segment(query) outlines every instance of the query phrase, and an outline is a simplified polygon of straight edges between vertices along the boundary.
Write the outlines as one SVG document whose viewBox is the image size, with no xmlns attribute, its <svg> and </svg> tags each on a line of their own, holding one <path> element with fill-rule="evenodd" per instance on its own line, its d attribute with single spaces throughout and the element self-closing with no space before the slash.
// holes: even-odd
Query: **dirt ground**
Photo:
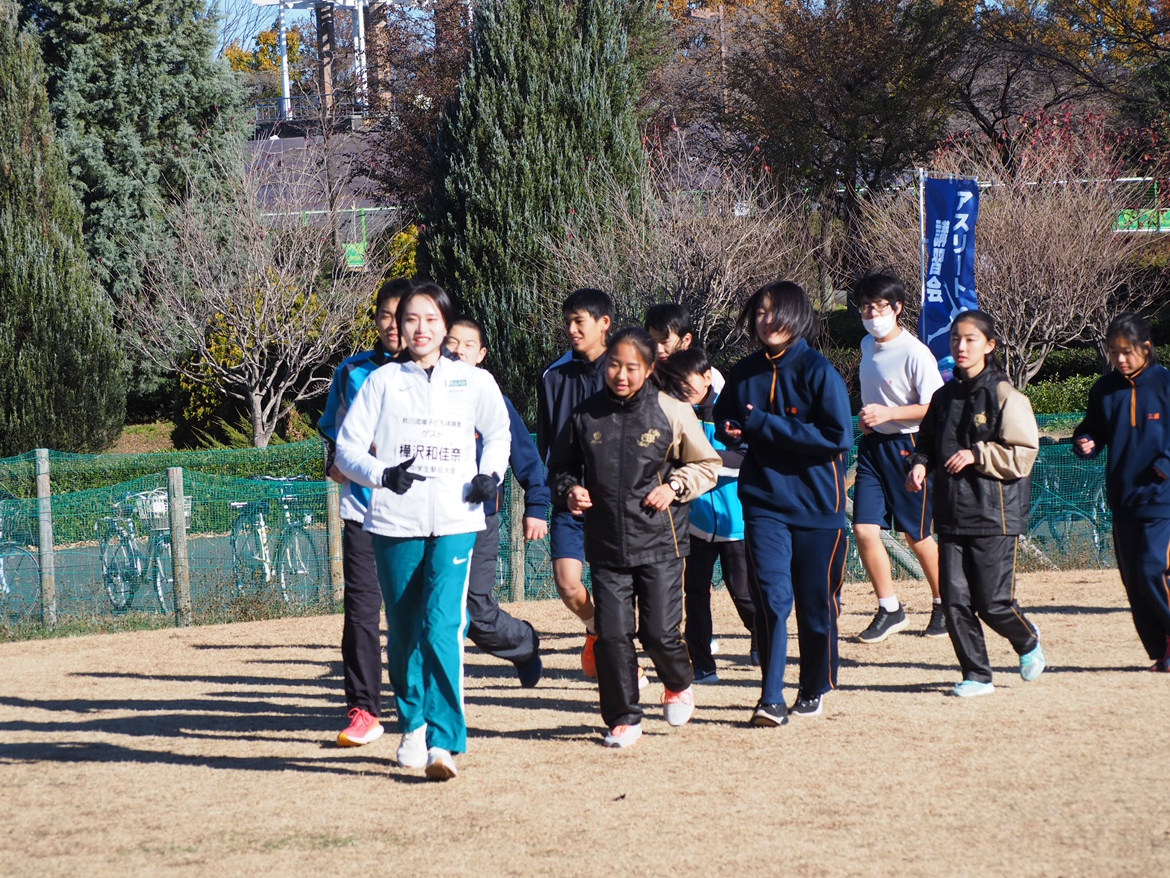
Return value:
<svg viewBox="0 0 1170 878">
<path fill-rule="evenodd" d="M 341 873 L 411 875 L 880 875 L 1147 876 L 1170 875 L 1170 676 L 1148 674 L 1115 572 L 1023 576 L 1019 596 L 1041 628 L 1051 667 L 1036 683 L 1024 684 L 1007 642 L 990 635 L 997 690 L 991 697 L 959 700 L 943 695 L 959 677 L 949 642 L 904 633 L 876 646 L 842 640 L 841 690 L 827 696 L 823 717 L 762 730 L 744 724 L 758 695 L 758 671 L 747 662 L 748 644 L 725 593 L 716 594 L 721 683 L 696 689 L 699 708 L 691 725 L 671 730 L 653 707 L 642 742 L 627 752 L 602 749 L 595 690 L 577 671 L 580 634 L 558 601 L 511 606 L 544 633 L 547 675 L 536 690 L 520 690 L 511 668 L 468 648 L 467 708 L 472 737 L 457 780 L 441 785 L 395 765 L 396 732 L 364 748 L 340 750 L 332 742 L 344 719 L 339 660 L 340 616 L 0 645 L 0 875 L 332 876 Z M 849 585 L 841 625 L 843 639 L 864 629 L 874 604 L 864 585 Z M 921 586 L 903 592 L 919 631 L 929 608 Z M 653 681 L 643 699 L 658 703 L 662 687 Z"/>
</svg>

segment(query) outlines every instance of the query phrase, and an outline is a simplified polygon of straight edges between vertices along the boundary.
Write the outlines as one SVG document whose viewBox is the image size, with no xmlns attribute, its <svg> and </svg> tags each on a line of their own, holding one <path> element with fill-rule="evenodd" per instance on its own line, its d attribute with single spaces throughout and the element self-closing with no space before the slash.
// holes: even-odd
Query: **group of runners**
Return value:
<svg viewBox="0 0 1170 878">
<path fill-rule="evenodd" d="M 536 440 L 483 365 L 489 345 L 481 324 L 455 314 L 451 297 L 435 283 L 397 279 L 382 284 L 377 302 L 378 345 L 339 366 L 319 428 L 326 442 L 328 475 L 343 484 L 344 620 L 342 647 L 349 724 L 337 739 L 342 746 L 362 746 L 382 736 L 380 618 L 385 605 L 388 668 L 401 735 L 396 762 L 439 780 L 456 777 L 455 755 L 465 752 L 463 638 L 514 665 L 522 687 L 536 687 L 543 673 L 539 633 L 501 608 L 494 597 L 501 481 L 510 465 L 524 491 L 524 536 L 531 540 L 549 536 L 557 594 L 584 626 L 581 671 L 597 681 L 606 747 L 628 748 L 641 738 L 646 675 L 637 658 L 636 636 L 663 688 L 663 717 L 673 727 L 687 723 L 695 711 L 695 686 L 717 682 L 710 601 L 717 560 L 761 671 L 761 693 L 747 721 L 767 728 L 822 714 L 824 694 L 837 687 L 840 598 L 848 542 L 846 460 L 855 440 L 846 382 L 810 342 L 818 332 L 817 314 L 801 286 L 782 280 L 757 289 L 740 313 L 740 325 L 759 347 L 722 376 L 697 345 L 688 312 L 677 303 L 652 306 L 641 325 L 614 330 L 613 299 L 600 289 L 576 289 L 562 304 L 570 351 L 547 368 L 538 382 Z M 874 618 L 857 639 L 874 644 L 908 627 L 909 618 L 895 591 L 883 531 L 899 531 L 920 563 L 933 599 L 925 636 L 950 636 L 962 675 L 951 694 L 964 698 L 994 692 L 983 624 L 1007 639 L 1020 657 L 1020 676 L 1033 682 L 1047 666 L 1038 631 L 1015 600 L 1015 547 L 1028 522 L 1031 469 L 1040 445 L 1028 398 L 1013 387 L 999 361 L 994 321 L 980 310 L 959 313 L 950 330 L 956 377 L 944 384 L 932 352 L 900 323 L 907 296 L 898 278 L 878 273 L 861 279 L 852 296 L 864 323 L 852 531 L 878 601 Z M 1167 431 L 1170 372 L 1156 364 L 1148 323 L 1123 314 L 1106 331 L 1112 370 L 1095 384 L 1072 450 L 1089 458 L 1108 448 L 1107 480 L 1119 566 L 1139 635 L 1157 671 L 1170 671 L 1170 435 Z M 800 657 L 798 687 L 791 704 L 784 697 L 789 618 L 794 608 Z"/>
</svg>

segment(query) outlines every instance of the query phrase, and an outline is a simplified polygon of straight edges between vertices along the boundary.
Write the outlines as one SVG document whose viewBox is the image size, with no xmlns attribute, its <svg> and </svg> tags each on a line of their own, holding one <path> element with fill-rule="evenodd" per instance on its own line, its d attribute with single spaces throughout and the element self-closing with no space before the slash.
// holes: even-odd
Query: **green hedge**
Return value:
<svg viewBox="0 0 1170 878">
<path fill-rule="evenodd" d="M 1060 380 L 1039 381 L 1031 384 L 1024 391 L 1032 403 L 1035 414 L 1054 414 L 1070 412 L 1082 412 L 1086 408 L 1090 389 L 1100 376 L 1092 373 L 1092 375 L 1076 375 Z"/>
</svg>

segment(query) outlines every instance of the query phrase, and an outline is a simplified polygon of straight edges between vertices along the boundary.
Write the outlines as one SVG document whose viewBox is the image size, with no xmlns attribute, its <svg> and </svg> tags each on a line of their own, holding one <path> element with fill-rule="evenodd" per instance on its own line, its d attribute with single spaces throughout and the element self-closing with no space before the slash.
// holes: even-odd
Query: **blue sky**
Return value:
<svg viewBox="0 0 1170 878">
<path fill-rule="evenodd" d="M 217 0 L 217 5 L 221 8 L 224 20 L 221 25 L 221 49 L 234 40 L 239 40 L 246 47 L 250 47 L 257 33 L 270 27 L 275 23 L 277 11 L 275 6 L 260 7 L 253 4 L 251 0 Z M 308 17 L 311 13 L 306 10 L 293 10 L 288 12 L 290 23 Z"/>
</svg>

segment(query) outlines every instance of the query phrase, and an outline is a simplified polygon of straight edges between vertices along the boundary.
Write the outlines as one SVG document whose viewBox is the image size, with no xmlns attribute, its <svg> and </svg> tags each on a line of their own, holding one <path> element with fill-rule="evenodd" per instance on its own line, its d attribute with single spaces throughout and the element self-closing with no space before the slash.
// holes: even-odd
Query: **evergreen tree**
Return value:
<svg viewBox="0 0 1170 878">
<path fill-rule="evenodd" d="M 210 166 L 200 158 L 234 146 L 250 121 L 239 80 L 225 62 L 215 60 L 218 19 L 205 0 L 20 0 L 22 23 L 39 33 L 53 115 L 75 190 L 83 205 L 85 242 L 95 276 L 116 302 L 139 285 L 135 256 L 143 237 L 151 235 L 152 210 L 187 193 L 190 172 L 205 173 Z M 131 402 L 141 416 L 159 413 L 141 409 L 143 396 L 165 404 L 162 376 L 132 362 Z"/>
<path fill-rule="evenodd" d="M 105 294 L 92 281 L 82 240 L 82 215 L 55 135 L 36 38 L 19 31 L 12 0 L 0 0 L 0 110 L 6 123 L 0 127 L 0 455 L 6 456 L 41 447 L 73 451 L 96 451 L 108 446 L 121 428 L 125 397 L 110 310 Z"/>
<path fill-rule="evenodd" d="M 493 370 L 504 388 L 523 408 L 533 397 L 533 377 L 564 342 L 555 328 L 559 321 L 558 299 L 568 291 L 536 292 L 545 251 L 540 242 L 550 235 L 563 235 L 574 211 L 597 179 L 634 180 L 641 147 L 636 122 L 637 83 L 627 51 L 627 5 L 620 0 L 488 0 L 477 9 L 469 64 L 442 124 L 436 145 L 438 173 L 434 196 L 427 208 L 421 256 L 424 270 L 459 297 L 488 330 Z"/>
</svg>

